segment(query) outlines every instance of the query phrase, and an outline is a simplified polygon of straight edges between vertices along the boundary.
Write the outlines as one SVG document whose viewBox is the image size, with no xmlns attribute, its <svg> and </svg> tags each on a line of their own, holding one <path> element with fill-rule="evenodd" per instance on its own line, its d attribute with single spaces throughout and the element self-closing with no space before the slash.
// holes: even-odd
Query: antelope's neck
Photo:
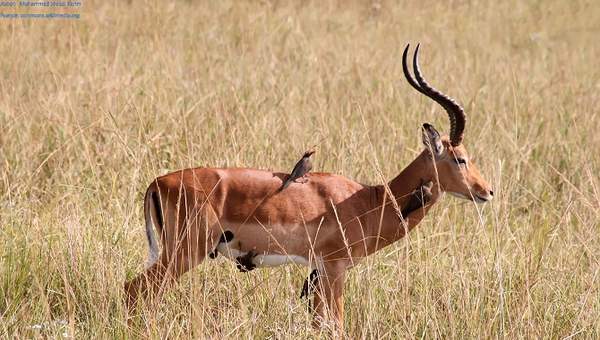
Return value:
<svg viewBox="0 0 600 340">
<path fill-rule="evenodd" d="M 378 211 L 377 216 L 373 216 L 369 223 L 368 234 L 374 242 L 370 242 L 368 253 L 371 254 L 384 247 L 400 239 L 409 231 L 417 225 L 435 202 L 431 202 L 425 209 L 421 209 L 410 214 L 406 226 L 402 223 L 394 206 L 390 201 L 396 199 L 400 208 L 407 203 L 410 194 L 421 185 L 434 179 L 427 153 L 423 152 L 391 181 L 388 185 L 394 197 L 389 197 L 382 185 L 374 188 L 382 193 L 379 197 L 385 196 L 385 203 L 382 209 L 373 209 Z M 380 206 L 384 202 L 377 202 Z"/>
<path fill-rule="evenodd" d="M 433 175 L 430 170 L 431 166 L 429 164 L 430 160 L 428 155 L 426 152 L 422 152 L 419 156 L 404 169 L 393 180 L 388 183 L 389 188 L 397 200 L 405 197 L 421 185 L 433 179 Z"/>
</svg>

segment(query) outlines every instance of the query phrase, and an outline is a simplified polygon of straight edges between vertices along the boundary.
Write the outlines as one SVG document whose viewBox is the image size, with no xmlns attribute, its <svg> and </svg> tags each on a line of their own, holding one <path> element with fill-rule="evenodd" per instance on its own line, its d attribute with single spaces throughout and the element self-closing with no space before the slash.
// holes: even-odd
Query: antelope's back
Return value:
<svg viewBox="0 0 600 340">
<path fill-rule="evenodd" d="M 233 223 L 244 223 L 250 219 L 271 224 L 297 224 L 320 218 L 332 210 L 332 205 L 338 205 L 351 200 L 364 190 L 364 186 L 345 177 L 328 173 L 309 173 L 306 183 L 293 183 L 285 189 L 281 190 L 282 185 L 289 175 L 272 171 L 242 168 L 193 168 L 176 171 L 157 178 L 155 182 L 161 192 L 178 193 L 185 196 L 185 202 L 192 202 L 197 205 L 209 203 L 221 219 Z"/>
</svg>

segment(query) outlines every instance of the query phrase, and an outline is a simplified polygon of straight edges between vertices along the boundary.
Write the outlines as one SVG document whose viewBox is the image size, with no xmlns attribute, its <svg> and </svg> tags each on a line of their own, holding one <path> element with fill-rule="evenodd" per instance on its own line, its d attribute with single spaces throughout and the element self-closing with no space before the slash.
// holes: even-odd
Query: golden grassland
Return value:
<svg viewBox="0 0 600 340">
<path fill-rule="evenodd" d="M 422 42 L 421 65 L 431 83 L 461 101 L 468 115 L 465 144 L 496 192 L 494 202 L 480 206 L 446 195 L 411 235 L 366 260 L 351 271 L 346 286 L 345 331 L 350 338 L 600 338 L 600 179 L 599 133 L 600 119 L 600 6 L 593 1 L 337 1 L 239 1 L 128 1 L 85 2 L 81 20 L 1 20 L 0 25 L 0 333 L 3 338 L 59 337 L 92 338 L 265 338 L 328 337 L 311 329 L 306 304 L 297 298 L 307 269 L 292 265 L 241 274 L 225 259 L 208 260 L 184 277 L 166 296 L 155 312 L 144 312 L 128 323 L 122 300 L 122 283 L 143 269 L 147 251 L 141 206 L 143 192 L 154 177 L 184 167 L 251 167 L 288 171 L 305 148 L 319 141 L 314 170 L 337 173 L 365 183 L 378 184 L 392 178 L 421 151 L 419 126 L 426 121 L 447 132 L 446 113 L 408 86 L 402 75 L 400 56 L 406 42 Z"/>
</svg>

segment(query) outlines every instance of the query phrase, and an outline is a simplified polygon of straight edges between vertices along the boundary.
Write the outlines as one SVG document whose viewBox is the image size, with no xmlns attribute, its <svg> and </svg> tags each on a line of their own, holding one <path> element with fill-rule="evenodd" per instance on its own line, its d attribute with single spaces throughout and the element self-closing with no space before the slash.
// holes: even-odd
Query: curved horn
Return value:
<svg viewBox="0 0 600 340">
<path fill-rule="evenodd" d="M 426 95 L 427 95 L 425 91 L 421 88 L 415 79 L 413 78 L 408 69 L 407 62 L 407 55 L 410 45 L 411 44 L 407 44 L 405 48 L 402 56 L 402 60 L 403 72 L 405 76 L 406 79 L 411 86 L 420 92 Z"/>
<path fill-rule="evenodd" d="M 413 59 L 413 69 L 415 74 L 416 82 L 409 73 L 406 61 L 407 54 L 410 44 L 407 44 L 403 54 L 403 70 L 406 78 L 410 85 L 442 106 L 448 114 L 450 121 L 450 141 L 453 146 L 456 146 L 462 143 L 464 136 L 464 132 L 466 121 L 466 117 L 463 108 L 451 98 L 429 85 L 421 74 L 418 62 L 418 54 L 420 43 L 416 47 Z"/>
</svg>

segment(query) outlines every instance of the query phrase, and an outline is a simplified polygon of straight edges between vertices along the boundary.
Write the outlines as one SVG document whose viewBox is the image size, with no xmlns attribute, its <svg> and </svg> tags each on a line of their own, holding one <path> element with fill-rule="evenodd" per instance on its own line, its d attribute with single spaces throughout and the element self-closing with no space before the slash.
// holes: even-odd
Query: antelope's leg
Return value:
<svg viewBox="0 0 600 340">
<path fill-rule="evenodd" d="M 314 315 L 313 326 L 317 328 L 322 327 L 324 322 L 330 321 L 334 321 L 336 330 L 341 332 L 343 331 L 344 313 L 343 294 L 345 279 L 346 265 L 345 261 L 337 261 L 332 263 L 327 263 L 323 266 L 323 270 L 319 270 L 319 278 L 313 300 L 314 310 Z"/>
<path fill-rule="evenodd" d="M 162 249 L 159 259 L 142 273 L 130 281 L 125 283 L 128 307 L 133 308 L 139 297 L 157 298 L 171 284 L 188 271 L 201 263 L 207 255 L 207 251 L 214 249 L 222 233 L 217 231 L 221 229 L 217 222 L 209 223 L 215 220 L 214 216 L 207 214 L 205 210 L 198 213 L 198 210 L 176 209 L 169 207 L 173 210 L 165 209 L 165 225 L 162 229 L 161 238 Z M 187 216 L 193 216 L 189 220 Z"/>
<path fill-rule="evenodd" d="M 157 294 L 164 281 L 167 276 L 168 261 L 166 256 L 161 256 L 159 260 L 148 268 L 142 273 L 138 275 L 130 281 L 126 282 L 124 287 L 127 299 L 127 305 L 130 310 L 134 308 L 139 298 L 145 298 L 148 296 L 153 296 Z"/>
<path fill-rule="evenodd" d="M 156 299 L 174 282 L 184 274 L 202 262 L 206 255 L 205 247 L 198 244 L 198 242 L 190 242 L 193 238 L 184 237 L 174 249 L 163 249 L 159 260 L 133 279 L 125 284 L 125 289 L 128 300 L 127 302 L 130 309 L 134 307 L 139 297 L 144 298 Z M 208 249 L 212 249 L 214 245 L 211 245 Z"/>
<path fill-rule="evenodd" d="M 300 299 L 302 299 L 306 297 L 309 298 L 309 297 L 316 286 L 316 285 L 318 281 L 318 271 L 317 269 L 313 269 L 305 281 L 304 281 L 302 290 L 301 292 Z"/>
</svg>

